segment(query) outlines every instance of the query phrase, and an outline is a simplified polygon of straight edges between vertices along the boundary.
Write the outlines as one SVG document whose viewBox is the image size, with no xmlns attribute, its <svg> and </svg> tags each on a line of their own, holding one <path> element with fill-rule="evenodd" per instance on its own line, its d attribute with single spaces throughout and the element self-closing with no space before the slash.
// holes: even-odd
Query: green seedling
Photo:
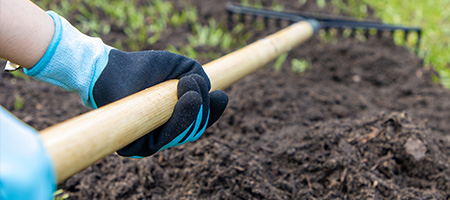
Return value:
<svg viewBox="0 0 450 200">
<path fill-rule="evenodd" d="M 82 15 L 77 15 L 76 18 L 78 21 L 79 22 L 76 27 L 82 32 L 87 33 L 92 36 L 97 37 L 100 35 L 102 27 L 101 26 L 96 16 L 92 16 L 93 19 L 88 18 Z"/>
<path fill-rule="evenodd" d="M 154 34 L 154 35 L 147 39 L 147 43 L 150 45 L 155 44 L 159 39 L 161 35 L 161 33 L 159 32 L 157 33 Z"/>
<path fill-rule="evenodd" d="M 326 1 L 324 0 L 316 0 L 316 3 L 319 8 L 324 8 L 326 5 Z"/>
<path fill-rule="evenodd" d="M 201 46 L 211 46 L 213 47 L 218 46 L 226 50 L 232 47 L 236 43 L 232 36 L 230 32 L 226 30 L 223 26 L 219 26 L 217 22 L 213 19 L 211 19 L 206 27 L 199 24 L 193 24 L 193 30 L 194 34 L 188 38 L 190 45 L 194 47 Z"/>
<path fill-rule="evenodd" d="M 190 23 L 194 23 L 198 21 L 198 12 L 196 8 L 190 5 L 186 7 L 188 8 L 183 11 L 186 12 L 186 17 L 188 22 Z"/>
<path fill-rule="evenodd" d="M 222 55 L 218 52 L 212 51 L 207 51 L 209 52 L 205 52 L 199 53 L 197 59 L 206 60 L 214 60 L 220 57 Z"/>
<path fill-rule="evenodd" d="M 277 1 L 272 1 L 272 3 L 271 7 L 274 11 L 278 11 L 280 12 L 284 10 L 284 6 L 282 5 Z"/>
<path fill-rule="evenodd" d="M 167 50 L 167 51 L 177 54 L 185 55 L 179 51 L 176 47 L 171 44 L 168 44 L 166 48 Z"/>
<path fill-rule="evenodd" d="M 384 23 L 405 25 L 422 27 L 423 31 L 422 36 L 422 40 L 419 55 L 424 58 L 424 65 L 433 67 L 439 73 L 440 81 L 445 87 L 450 88 L 450 28 L 448 25 L 450 22 L 450 15 L 448 11 L 450 7 L 450 1 L 433 0 L 427 1 L 411 1 L 407 3 L 401 0 L 348 0 L 344 2 L 343 0 L 332 0 L 333 6 L 339 9 L 335 12 L 342 12 L 357 17 L 367 17 L 367 12 L 369 7 L 374 10 L 375 17 L 381 19 Z M 415 44 L 417 41 L 417 35 L 410 35 L 407 39 L 407 41 L 403 40 L 404 33 L 394 33 L 394 40 L 397 45 L 404 45 L 412 51 L 415 51 Z"/>
<path fill-rule="evenodd" d="M 280 55 L 276 60 L 274 66 L 274 68 L 276 71 L 280 71 L 282 66 L 286 59 L 288 55 L 288 53 L 284 53 Z"/>
<path fill-rule="evenodd" d="M 311 63 L 308 62 L 308 61 L 301 59 L 292 59 L 291 62 L 291 68 L 293 72 L 297 73 L 301 73 L 305 71 L 310 68 L 311 68 Z"/>
<path fill-rule="evenodd" d="M 62 194 L 64 193 L 63 189 L 60 189 L 58 190 L 53 193 L 53 198 L 51 199 L 56 200 L 64 200 L 70 197 L 69 196 L 68 194 Z"/>
<path fill-rule="evenodd" d="M 359 29 L 355 31 L 355 38 L 360 41 L 363 42 L 365 42 L 367 39 L 364 34 L 364 30 L 361 30 Z"/>
<path fill-rule="evenodd" d="M 225 34 L 223 38 L 222 39 L 221 44 L 221 48 L 224 49 L 230 49 L 232 47 L 233 43 L 233 39 L 231 35 L 229 34 Z"/>
<path fill-rule="evenodd" d="M 336 13 L 344 13 L 349 14 L 354 17 L 364 19 L 362 18 L 367 18 L 368 12 L 367 14 L 368 10 L 367 4 L 360 0 L 349 0 L 345 2 L 341 0 L 332 0 L 331 3 L 334 9 L 335 14 Z"/>
<path fill-rule="evenodd" d="M 244 30 L 244 25 L 243 23 L 240 23 L 236 24 L 231 32 L 231 33 L 235 35 L 238 34 L 242 33 Z"/>
<path fill-rule="evenodd" d="M 21 71 L 18 70 L 14 71 L 10 72 L 10 73 L 13 77 L 17 79 L 21 79 L 28 83 L 29 81 L 30 83 L 30 78 L 24 73 Z"/>
<path fill-rule="evenodd" d="M 248 7 L 254 7 L 259 9 L 263 8 L 263 6 L 261 1 L 256 1 L 253 3 L 251 3 L 247 0 L 241 0 L 241 5 Z"/>
<path fill-rule="evenodd" d="M 135 6 L 128 6 L 126 12 L 128 15 L 128 25 L 131 29 L 136 30 L 137 30 L 145 26 L 145 18 L 142 12 L 139 12 L 137 11 Z"/>
<path fill-rule="evenodd" d="M 265 28 L 266 27 L 264 22 L 259 20 L 255 20 L 252 25 L 253 29 L 256 31 L 263 31 Z"/>
<path fill-rule="evenodd" d="M 170 24 L 175 27 L 178 27 L 183 24 L 187 22 L 187 16 L 186 12 L 181 12 L 177 13 L 174 13 L 170 19 Z"/>
<path fill-rule="evenodd" d="M 167 46 L 167 50 L 173 53 L 179 54 L 193 59 L 197 59 L 199 57 L 199 53 L 191 46 L 189 44 L 184 46 L 180 48 L 178 48 L 170 44 Z"/>
<path fill-rule="evenodd" d="M 298 2 L 300 5 L 304 5 L 307 1 L 308 0 L 298 0 Z"/>
<path fill-rule="evenodd" d="M 17 110 L 21 110 L 23 108 L 24 104 L 23 98 L 19 95 L 17 95 L 19 94 L 15 95 L 15 100 L 14 109 Z"/>
<path fill-rule="evenodd" d="M 156 0 L 144 2 L 140 2 L 140 5 L 119 0 L 58 0 L 54 1 L 48 0 L 37 0 L 36 3 L 44 8 L 50 8 L 63 16 L 67 17 L 81 31 L 92 36 L 97 36 L 102 37 L 111 33 L 112 29 L 117 30 L 122 30 L 126 36 L 125 39 L 112 39 L 111 43 L 117 48 L 133 51 L 141 50 L 157 43 L 164 34 L 168 26 L 177 27 L 185 25 L 192 27 L 193 31 L 192 36 L 188 37 L 188 42 L 185 46 L 179 47 L 168 46 L 168 50 L 174 52 L 193 58 L 216 58 L 220 54 L 211 52 L 203 53 L 196 52 L 196 48 L 201 46 L 218 47 L 223 50 L 228 51 L 234 48 L 245 46 L 249 40 L 253 35 L 248 31 L 244 31 L 244 24 L 236 24 L 232 30 L 228 30 L 225 25 L 219 23 L 213 19 L 202 25 L 198 21 L 198 12 L 197 8 L 186 2 L 181 3 L 184 9 L 180 11 L 175 11 L 173 2 L 161 0 Z M 255 1 L 243 0 L 243 3 L 255 7 L 263 8 L 262 1 L 258 0 Z M 272 1 L 272 7 L 276 10 L 284 10 L 284 7 L 277 1 Z M 254 30 L 262 30 L 265 28 L 261 24 L 254 24 L 259 28 Z"/>
<path fill-rule="evenodd" d="M 188 57 L 193 59 L 197 59 L 198 55 L 198 52 L 192 47 L 188 45 L 184 48 L 185 50 L 187 58 Z"/>
<path fill-rule="evenodd" d="M 329 30 L 328 32 L 324 30 L 319 30 L 319 33 L 318 33 L 320 40 L 324 42 L 335 43 L 338 41 L 337 34 L 338 36 L 338 30 L 334 29 Z M 349 37 L 352 31 L 348 29 L 346 29 L 342 32 L 342 36 L 346 38 Z"/>
</svg>

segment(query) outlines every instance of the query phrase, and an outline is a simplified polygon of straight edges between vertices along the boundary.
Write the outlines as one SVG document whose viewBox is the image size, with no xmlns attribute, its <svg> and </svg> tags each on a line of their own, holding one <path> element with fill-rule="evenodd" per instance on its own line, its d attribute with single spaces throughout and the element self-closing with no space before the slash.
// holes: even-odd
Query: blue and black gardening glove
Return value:
<svg viewBox="0 0 450 200">
<path fill-rule="evenodd" d="M 178 100 L 172 116 L 167 123 L 118 151 L 121 156 L 140 157 L 149 156 L 164 149 L 197 140 L 207 127 L 211 126 L 218 119 L 225 109 L 228 102 L 228 96 L 222 91 L 214 91 L 210 93 L 210 80 L 199 63 L 183 56 L 164 51 L 123 52 L 106 45 L 98 38 L 92 38 L 81 33 L 62 17 L 53 12 L 49 11 L 49 15 L 53 18 L 56 27 L 53 39 L 43 58 L 31 69 L 25 71 L 25 73 L 39 80 L 50 83 L 79 94 L 84 105 L 93 108 L 97 108 L 152 86 L 170 79 L 180 79 L 178 86 Z"/>
<path fill-rule="evenodd" d="M 217 121 L 227 105 L 228 99 L 227 95 L 222 91 L 215 91 L 208 93 L 211 87 L 209 79 L 198 62 L 188 58 L 175 54 L 163 51 L 149 51 L 129 53 L 112 49 L 109 54 L 109 58 L 108 63 L 103 71 L 95 83 L 93 89 L 93 98 L 97 106 L 102 106 L 169 79 L 180 79 L 178 84 L 177 93 L 179 99 L 175 107 L 173 115 L 165 125 L 146 135 L 129 145 L 118 151 L 118 154 L 125 156 L 138 156 L 145 157 L 167 148 L 179 145 L 196 140 L 201 136 L 205 129 Z M 130 68 L 122 68 L 128 65 L 135 67 Z"/>
</svg>

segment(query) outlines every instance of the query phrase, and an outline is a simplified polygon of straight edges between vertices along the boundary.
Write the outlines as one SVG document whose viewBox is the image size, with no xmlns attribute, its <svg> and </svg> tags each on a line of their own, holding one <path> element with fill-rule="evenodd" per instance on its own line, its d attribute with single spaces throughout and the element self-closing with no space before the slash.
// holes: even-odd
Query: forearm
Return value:
<svg viewBox="0 0 450 200">
<path fill-rule="evenodd" d="M 45 53 L 53 37 L 55 28 L 52 18 L 40 8 L 33 3 L 27 0 L 0 0 L 0 57 L 9 60 L 26 68 L 31 68 L 40 60 Z"/>
</svg>

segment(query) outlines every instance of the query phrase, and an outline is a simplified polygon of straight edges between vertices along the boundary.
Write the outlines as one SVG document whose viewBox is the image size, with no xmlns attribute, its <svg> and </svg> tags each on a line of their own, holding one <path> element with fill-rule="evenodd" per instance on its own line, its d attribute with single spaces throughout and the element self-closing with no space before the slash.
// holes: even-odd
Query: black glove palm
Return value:
<svg viewBox="0 0 450 200">
<path fill-rule="evenodd" d="M 167 123 L 118 151 L 118 154 L 124 156 L 135 156 L 142 157 L 149 156 L 164 149 L 197 140 L 202 134 L 205 129 L 213 124 L 218 119 L 225 109 L 228 102 L 228 96 L 222 91 L 215 91 L 208 93 L 211 87 L 209 79 L 200 64 L 194 60 L 179 55 L 164 51 L 148 51 L 128 53 L 113 49 L 109 54 L 108 63 L 95 83 L 92 91 L 95 103 L 100 107 L 107 104 L 164 81 L 172 79 L 180 79 L 178 86 L 178 101 L 175 107 L 173 114 Z"/>
</svg>

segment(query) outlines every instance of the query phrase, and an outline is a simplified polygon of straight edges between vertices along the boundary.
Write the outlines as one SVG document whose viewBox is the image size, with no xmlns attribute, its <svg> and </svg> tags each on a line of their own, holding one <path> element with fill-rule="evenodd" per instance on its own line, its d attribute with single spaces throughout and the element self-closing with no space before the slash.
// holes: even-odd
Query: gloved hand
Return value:
<svg viewBox="0 0 450 200">
<path fill-rule="evenodd" d="M 48 155 L 43 146 L 40 137 L 36 131 L 16 118 L 0 106 L 0 199 L 4 200 L 17 199 L 43 199 L 47 200 L 51 199 L 56 186 L 56 177 L 51 159 Z"/>
<path fill-rule="evenodd" d="M 172 116 L 167 123 L 156 130 L 148 134 L 122 149 L 117 152 L 124 156 L 148 156 L 172 146 L 177 146 L 189 142 L 197 140 L 206 128 L 214 123 L 220 116 L 226 107 L 228 100 L 227 95 L 222 91 L 216 91 L 208 93 L 211 87 L 209 79 L 198 62 L 188 58 L 175 54 L 163 51 L 149 51 L 129 53 L 112 49 L 109 54 L 108 63 L 103 71 L 95 83 L 93 89 L 93 98 L 97 106 L 102 106 L 169 79 L 180 79 L 177 90 L 177 94 L 179 99 L 176 105 Z M 122 68 L 127 65 L 134 67 L 129 68 Z"/>
<path fill-rule="evenodd" d="M 146 51 L 129 53 L 120 51 L 104 44 L 99 38 L 91 38 L 81 33 L 62 17 L 50 11 L 49 15 L 55 20 L 55 35 L 44 57 L 31 70 L 25 70 L 25 73 L 39 80 L 59 86 L 67 90 L 76 92 L 80 95 L 83 102 L 87 107 L 97 108 L 169 79 L 180 79 L 178 86 L 178 101 L 175 107 L 173 115 L 167 123 L 117 152 L 124 156 L 149 156 L 161 150 L 196 140 L 200 137 L 205 129 L 216 121 L 223 112 L 228 102 L 228 96 L 222 91 L 216 91 L 209 93 L 210 87 L 210 81 L 200 64 L 194 60 L 175 54 L 163 51 Z"/>
</svg>

